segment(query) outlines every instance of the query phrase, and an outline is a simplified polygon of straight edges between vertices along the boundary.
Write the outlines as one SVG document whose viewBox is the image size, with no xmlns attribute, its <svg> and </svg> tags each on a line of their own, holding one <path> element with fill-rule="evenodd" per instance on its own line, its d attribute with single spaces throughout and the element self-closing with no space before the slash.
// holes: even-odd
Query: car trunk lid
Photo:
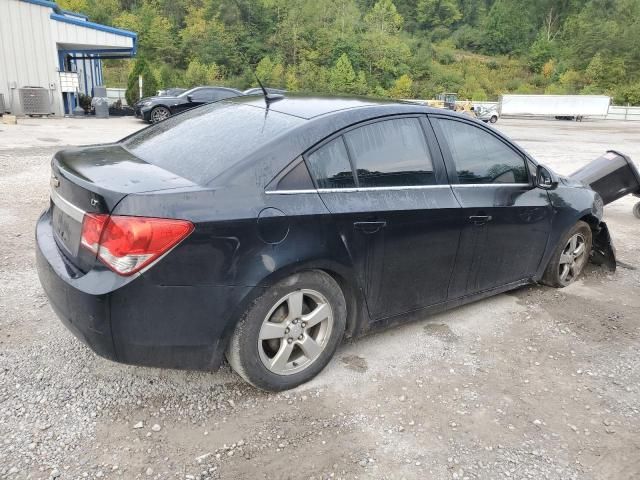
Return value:
<svg viewBox="0 0 640 480">
<path fill-rule="evenodd" d="M 94 264 L 96 255 L 80 247 L 83 220 L 86 213 L 109 214 L 124 197 L 129 194 L 194 186 L 192 182 L 140 159 L 133 155 L 119 144 L 112 144 L 65 150 L 56 153 L 52 161 L 51 192 L 51 204 L 52 226 L 56 243 L 71 263 L 82 272 L 87 272 Z"/>
<path fill-rule="evenodd" d="M 611 150 L 579 170 L 570 175 L 571 178 L 591 187 L 595 191 L 602 197 L 604 206 L 620 198 L 629 194 L 640 195 L 640 175 L 632 160 L 627 156 L 621 153 Z"/>
</svg>

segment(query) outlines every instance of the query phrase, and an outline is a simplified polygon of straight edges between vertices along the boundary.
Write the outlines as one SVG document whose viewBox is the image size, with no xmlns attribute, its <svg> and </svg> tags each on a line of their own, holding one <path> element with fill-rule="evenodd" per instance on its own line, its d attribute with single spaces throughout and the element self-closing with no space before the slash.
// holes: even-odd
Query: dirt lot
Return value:
<svg viewBox="0 0 640 480">
<path fill-rule="evenodd" d="M 76 478 L 289 479 L 309 478 L 436 479 L 627 479 L 640 478 L 640 269 L 640 221 L 631 216 L 632 198 L 623 199 L 605 209 L 622 265 L 614 275 L 592 267 L 581 281 L 564 290 L 528 287 L 343 345 L 330 365 L 316 380 L 286 394 L 266 394 L 247 386 L 226 367 L 216 373 L 197 373 L 122 366 L 97 357 L 65 330 L 50 309 L 35 273 L 33 229 L 37 216 L 47 203 L 50 156 L 60 146 L 114 140 L 142 126 L 132 119 L 86 120 L 30 120 L 0 129 L 0 478 Z M 560 173 L 569 173 L 611 147 L 640 159 L 640 124 L 609 121 L 576 123 L 551 121 L 502 120 L 496 125 Z"/>
</svg>

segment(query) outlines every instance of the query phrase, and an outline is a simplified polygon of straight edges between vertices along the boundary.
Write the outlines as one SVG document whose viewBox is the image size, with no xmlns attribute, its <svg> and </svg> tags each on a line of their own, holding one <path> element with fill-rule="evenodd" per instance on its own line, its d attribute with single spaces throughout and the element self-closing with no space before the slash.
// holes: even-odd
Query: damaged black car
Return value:
<svg viewBox="0 0 640 480">
<path fill-rule="evenodd" d="M 253 385 L 266 390 L 290 389 L 314 377 L 326 366 L 342 339 L 461 305 L 535 282 L 563 288 L 579 277 L 589 259 L 615 268 L 615 253 L 603 216 L 603 205 L 629 193 L 640 193 L 640 180 L 634 165 L 626 156 L 610 151 L 588 168 L 569 177 L 558 176 L 492 127 L 466 116 L 414 104 L 356 98 L 309 97 L 288 94 L 236 97 L 194 109 L 153 125 L 117 143 L 59 151 L 52 160 L 51 204 L 36 225 L 39 278 L 57 315 L 72 332 L 103 357 L 130 364 L 189 369 L 216 369 L 226 357 L 235 371 Z"/>
</svg>

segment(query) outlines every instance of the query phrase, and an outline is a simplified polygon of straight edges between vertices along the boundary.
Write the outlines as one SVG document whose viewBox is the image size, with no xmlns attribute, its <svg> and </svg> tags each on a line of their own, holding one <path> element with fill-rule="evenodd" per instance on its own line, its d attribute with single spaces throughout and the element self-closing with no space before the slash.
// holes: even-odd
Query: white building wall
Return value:
<svg viewBox="0 0 640 480">
<path fill-rule="evenodd" d="M 104 31 L 102 26 L 86 26 L 61 21 L 50 17 L 55 12 L 52 8 L 18 0 L 0 0 L 0 94 L 4 95 L 5 109 L 15 114 L 23 114 L 18 89 L 28 86 L 45 88 L 49 94 L 50 112 L 56 115 L 64 115 L 63 95 L 60 91 L 58 50 L 77 51 L 85 51 L 108 49 L 119 49 L 124 53 L 133 51 L 135 41 L 130 34 L 121 34 L 111 31 Z M 97 83 L 95 68 L 92 61 L 79 59 L 78 64 L 84 89 L 91 95 L 91 86 Z M 83 22 L 77 17 L 72 18 L 77 22 Z M 87 81 L 85 86 L 84 77 L 87 73 Z"/>
<path fill-rule="evenodd" d="M 16 0 L 0 0 L 0 93 L 4 94 L 5 108 L 16 114 L 22 114 L 18 89 L 25 86 L 37 86 L 45 88 L 49 91 L 51 113 L 63 116 L 62 96 L 59 91 L 58 62 L 56 44 L 52 34 L 50 14 L 52 9 Z"/>
</svg>

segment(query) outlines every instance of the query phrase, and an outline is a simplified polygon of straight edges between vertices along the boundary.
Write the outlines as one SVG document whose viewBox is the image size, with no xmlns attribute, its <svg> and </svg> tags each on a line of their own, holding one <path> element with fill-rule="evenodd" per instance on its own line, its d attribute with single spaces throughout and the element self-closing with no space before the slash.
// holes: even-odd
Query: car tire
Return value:
<svg viewBox="0 0 640 480">
<path fill-rule="evenodd" d="M 543 276 L 542 283 L 549 286 L 557 288 L 563 288 L 574 282 L 580 275 L 589 260 L 592 244 L 592 232 L 590 227 L 585 221 L 578 221 L 574 227 L 563 237 L 556 251 L 550 260 Z"/>
<path fill-rule="evenodd" d="M 153 108 L 150 112 L 150 119 L 151 123 L 157 123 L 171 116 L 171 111 L 166 107 L 162 106 L 158 106 Z"/>
<path fill-rule="evenodd" d="M 498 119 L 499 118 L 495 115 L 494 115 L 489 119 L 491 120 L 489 120 L 491 124 L 493 124 L 497 123 Z"/>
<path fill-rule="evenodd" d="M 639 202 L 635 204 L 633 208 L 633 213 L 636 218 L 640 219 L 640 202 Z"/>
<path fill-rule="evenodd" d="M 312 379 L 328 364 L 344 335 L 347 312 L 345 298 L 337 282 L 331 276 L 321 271 L 313 270 L 295 274 L 279 282 L 268 289 L 252 303 L 239 322 L 235 329 L 226 352 L 226 357 L 234 371 L 257 388 L 269 391 L 280 391 L 293 388 Z"/>
</svg>

